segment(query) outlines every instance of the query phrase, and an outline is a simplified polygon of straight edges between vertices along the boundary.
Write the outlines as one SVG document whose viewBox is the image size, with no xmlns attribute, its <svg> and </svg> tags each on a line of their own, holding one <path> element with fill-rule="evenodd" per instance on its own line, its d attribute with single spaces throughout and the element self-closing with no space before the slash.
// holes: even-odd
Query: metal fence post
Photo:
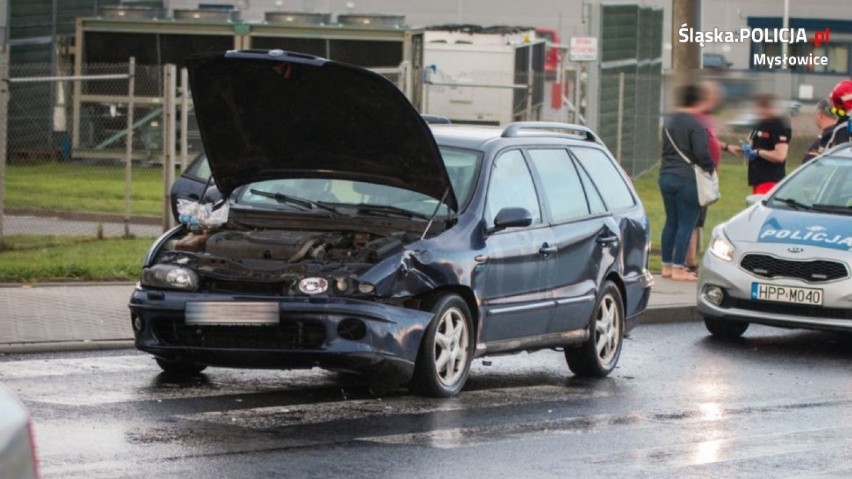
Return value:
<svg viewBox="0 0 852 479">
<path fill-rule="evenodd" d="M 164 68 L 164 77 L 165 97 L 163 114 L 164 118 L 163 151 L 163 178 L 164 194 L 163 217 L 163 230 L 166 231 L 174 225 L 171 209 L 171 187 L 174 180 L 174 173 L 176 146 L 176 120 L 175 116 L 176 98 L 176 79 L 177 73 L 175 64 L 167 64 Z"/>
<path fill-rule="evenodd" d="M 2 48 L 0 48 L 0 244 L 1 246 L 4 238 L 4 217 L 5 211 L 4 207 L 5 193 L 5 174 L 7 158 L 7 139 L 8 117 L 9 86 L 8 77 L 9 69 L 7 52 Z"/>
<path fill-rule="evenodd" d="M 4 217 L 5 211 L 4 207 L 5 193 L 5 175 L 7 155 L 8 103 L 9 97 L 9 85 L 8 78 L 9 74 L 8 61 L 8 51 L 7 47 L 9 16 L 9 2 L 0 1 L 0 245 L 1 247 L 4 239 Z"/>
<path fill-rule="evenodd" d="M 625 73 L 620 71 L 619 76 L 618 99 L 617 128 L 616 135 L 616 159 L 621 165 L 622 161 L 622 143 L 623 125 L 624 103 Z"/>
<path fill-rule="evenodd" d="M 127 119 L 126 148 L 125 171 L 125 183 L 124 200 L 125 204 L 124 225 L 124 237 L 129 238 L 131 234 L 130 229 L 131 203 L 132 171 L 133 141 L 134 108 L 135 80 L 135 57 L 130 57 L 128 68 L 128 96 Z"/>
<path fill-rule="evenodd" d="M 189 162 L 188 155 L 189 116 L 189 95 L 190 93 L 188 81 L 188 70 L 185 68 L 181 68 L 181 109 L 180 124 L 181 138 L 180 136 L 181 173 L 185 172 Z"/>
<path fill-rule="evenodd" d="M 527 87 L 526 94 L 527 94 L 525 110 L 525 116 L 524 120 L 528 121 L 532 120 L 533 91 L 534 89 L 534 77 L 535 73 L 533 67 L 533 46 L 531 43 L 527 48 Z"/>
</svg>

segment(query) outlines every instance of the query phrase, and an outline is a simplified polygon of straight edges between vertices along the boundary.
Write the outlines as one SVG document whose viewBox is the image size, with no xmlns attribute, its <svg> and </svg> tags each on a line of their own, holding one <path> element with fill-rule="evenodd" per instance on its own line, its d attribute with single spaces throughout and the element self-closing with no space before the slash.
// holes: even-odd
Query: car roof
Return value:
<svg viewBox="0 0 852 479">
<path fill-rule="evenodd" d="M 491 126 L 466 125 L 452 124 L 454 125 L 436 124 L 429 125 L 438 144 L 454 146 L 472 149 L 481 149 L 484 144 L 490 140 L 500 137 L 503 129 Z"/>
<path fill-rule="evenodd" d="M 504 127 L 460 124 L 429 124 L 438 145 L 480 150 L 484 149 L 488 143 L 501 139 L 509 140 L 522 138 L 532 143 L 573 143 L 580 144 L 592 142 L 603 146 L 603 143 L 597 135 L 585 126 L 551 122 L 515 122 Z"/>
</svg>

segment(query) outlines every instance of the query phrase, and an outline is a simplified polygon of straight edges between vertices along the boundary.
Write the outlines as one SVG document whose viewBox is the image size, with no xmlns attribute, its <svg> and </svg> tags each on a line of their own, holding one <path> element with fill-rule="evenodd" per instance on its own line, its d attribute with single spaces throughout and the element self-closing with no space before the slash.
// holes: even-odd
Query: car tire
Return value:
<svg viewBox="0 0 852 479">
<path fill-rule="evenodd" d="M 621 292 L 613 282 L 606 280 L 603 285 L 597 299 L 589 324 L 589 338 L 579 347 L 565 347 L 564 354 L 569 368 L 576 376 L 602 378 L 610 374 L 615 368 L 618 362 L 623 343 L 624 321 L 624 307 Z"/>
<path fill-rule="evenodd" d="M 155 358 L 158 365 L 162 370 L 164 372 L 170 375 L 177 376 L 191 376 L 196 375 L 205 370 L 207 366 L 199 364 L 188 362 L 181 360 L 168 360 L 161 358 Z"/>
<path fill-rule="evenodd" d="M 474 352 L 473 326 L 470 310 L 466 302 L 455 294 L 440 295 L 424 304 L 425 308 L 433 313 L 433 318 L 426 330 L 419 350 L 411 385 L 413 390 L 422 395 L 434 397 L 450 397 L 461 391 L 467 379 Z"/>
<path fill-rule="evenodd" d="M 748 328 L 750 323 L 746 322 L 726 320 L 717 318 L 705 317 L 704 320 L 706 329 L 715 337 L 726 339 L 737 339 L 741 337 Z"/>
</svg>

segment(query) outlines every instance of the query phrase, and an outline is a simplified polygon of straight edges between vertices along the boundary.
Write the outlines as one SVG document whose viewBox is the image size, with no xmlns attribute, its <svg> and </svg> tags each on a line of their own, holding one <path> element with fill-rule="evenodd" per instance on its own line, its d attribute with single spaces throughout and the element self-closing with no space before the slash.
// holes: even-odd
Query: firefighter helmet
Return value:
<svg viewBox="0 0 852 479">
<path fill-rule="evenodd" d="M 832 112 L 841 117 L 849 115 L 852 111 L 852 80 L 847 79 L 839 82 L 830 93 L 829 98 L 830 101 L 833 106 Z"/>
</svg>

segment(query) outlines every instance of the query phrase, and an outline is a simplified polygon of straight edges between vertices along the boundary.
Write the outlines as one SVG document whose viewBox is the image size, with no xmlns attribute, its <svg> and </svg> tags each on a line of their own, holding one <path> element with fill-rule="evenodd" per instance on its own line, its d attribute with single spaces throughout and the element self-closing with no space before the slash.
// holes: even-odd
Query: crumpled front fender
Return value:
<svg viewBox="0 0 852 479">
<path fill-rule="evenodd" d="M 447 261 L 434 261 L 433 256 L 427 249 L 407 249 L 400 253 L 385 259 L 359 278 L 376 286 L 376 294 L 381 297 L 394 298 L 412 297 L 427 293 L 441 286 L 459 283 L 451 263 Z"/>
</svg>

